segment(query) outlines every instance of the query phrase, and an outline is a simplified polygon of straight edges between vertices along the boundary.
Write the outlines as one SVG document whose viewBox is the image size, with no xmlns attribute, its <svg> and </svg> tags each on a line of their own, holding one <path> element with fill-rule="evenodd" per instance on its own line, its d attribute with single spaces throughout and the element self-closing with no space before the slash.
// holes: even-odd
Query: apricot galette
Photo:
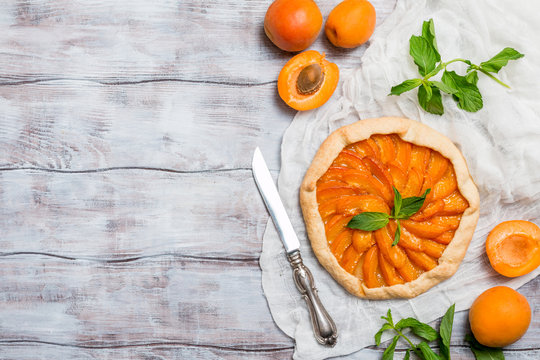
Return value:
<svg viewBox="0 0 540 360">
<path fill-rule="evenodd" d="M 374 299 L 414 297 L 453 275 L 465 255 L 479 216 L 479 195 L 462 154 L 449 139 L 425 125 L 409 119 L 389 117 L 363 120 L 341 128 L 330 135 L 321 146 L 305 176 L 300 192 L 301 204 L 311 245 L 319 261 L 339 283 L 356 296 Z"/>
</svg>

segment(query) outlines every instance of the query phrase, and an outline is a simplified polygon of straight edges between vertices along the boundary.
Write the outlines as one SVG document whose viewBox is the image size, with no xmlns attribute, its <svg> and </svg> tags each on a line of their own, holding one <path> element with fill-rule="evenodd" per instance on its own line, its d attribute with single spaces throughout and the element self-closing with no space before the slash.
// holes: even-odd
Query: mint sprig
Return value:
<svg viewBox="0 0 540 360">
<path fill-rule="evenodd" d="M 419 197 L 411 197 L 403 198 L 397 189 L 393 186 L 394 194 L 394 205 L 390 213 L 390 214 L 379 212 L 364 212 L 357 215 L 352 218 L 346 226 L 350 228 L 366 231 L 373 231 L 384 227 L 388 224 L 390 219 L 396 220 L 397 226 L 392 245 L 393 247 L 399 242 L 401 234 L 401 225 L 399 221 L 408 219 L 422 208 L 426 197 L 429 193 L 431 189 L 427 189 L 423 195 Z"/>
<path fill-rule="evenodd" d="M 434 23 L 431 19 L 423 23 L 421 36 L 412 35 L 409 42 L 410 54 L 418 68 L 418 71 L 422 78 L 409 79 L 391 88 L 390 95 L 399 95 L 405 92 L 418 88 L 418 100 L 421 107 L 428 112 L 439 115 L 444 113 L 441 92 L 451 95 L 459 108 L 469 112 L 476 112 L 484 106 L 482 96 L 477 86 L 478 78 L 478 72 L 482 73 L 503 86 L 511 88 L 492 74 L 497 73 L 512 60 L 517 60 L 525 55 L 508 46 L 490 59 L 477 65 L 466 59 L 458 58 L 445 62 L 441 61 L 441 57 L 438 48 L 435 35 Z M 447 66 L 455 62 L 462 62 L 468 65 L 465 75 L 460 75 L 453 71 L 447 70 Z M 443 69 L 441 81 L 429 80 L 434 76 L 438 74 Z"/>
<path fill-rule="evenodd" d="M 381 343 L 381 337 L 384 332 L 392 330 L 396 333 L 390 344 L 385 350 L 383 354 L 383 359 L 392 359 L 394 354 L 395 349 L 399 339 L 401 338 L 406 341 L 409 346 L 405 354 L 405 359 L 409 359 L 412 351 L 421 359 L 428 360 L 442 360 L 440 359 L 450 360 L 450 354 L 448 351 L 448 357 L 438 355 L 430 348 L 429 343 L 438 339 L 446 343 L 450 344 L 450 336 L 452 332 L 452 325 L 454 318 L 454 305 L 452 305 L 445 314 L 441 323 L 441 329 L 440 333 L 429 325 L 414 318 L 410 318 L 402 319 L 395 324 L 392 318 L 392 313 L 389 308 L 385 316 L 380 317 L 386 321 L 375 335 L 375 343 L 378 347 Z M 422 339 L 423 341 L 415 345 L 409 337 L 403 333 L 403 329 L 410 329 L 412 333 Z M 442 330 L 443 323 L 450 324 L 450 332 Z"/>
</svg>

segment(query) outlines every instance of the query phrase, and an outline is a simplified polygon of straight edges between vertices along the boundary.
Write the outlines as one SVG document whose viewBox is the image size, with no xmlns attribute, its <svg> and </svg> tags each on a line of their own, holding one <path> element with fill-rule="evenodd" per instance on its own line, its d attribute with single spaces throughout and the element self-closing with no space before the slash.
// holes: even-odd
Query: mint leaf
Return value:
<svg viewBox="0 0 540 360">
<path fill-rule="evenodd" d="M 397 226 L 396 231 L 394 235 L 394 239 L 391 245 L 392 246 L 393 246 L 397 245 L 400 239 L 401 231 L 401 226 L 399 220 L 396 220 L 397 224 Z"/>
<path fill-rule="evenodd" d="M 471 71 L 473 72 L 469 72 L 465 77 L 467 82 L 468 82 L 472 84 L 477 85 L 478 79 L 479 79 L 478 76 L 477 71 Z"/>
<path fill-rule="evenodd" d="M 387 312 L 387 316 L 386 318 L 384 317 L 380 317 L 383 319 L 387 321 L 390 325 L 394 326 L 394 323 L 392 317 L 391 311 L 389 308 Z"/>
<path fill-rule="evenodd" d="M 498 73 L 501 68 L 507 65 L 509 60 L 515 60 L 523 57 L 525 55 L 520 53 L 516 50 L 509 47 L 507 47 L 493 57 L 487 61 L 480 63 L 480 69 L 490 72 Z"/>
<path fill-rule="evenodd" d="M 384 331 L 393 329 L 393 328 L 389 323 L 385 323 L 374 336 L 376 345 L 379 346 L 381 342 L 381 337 Z"/>
<path fill-rule="evenodd" d="M 433 19 L 429 19 L 431 20 L 425 21 L 423 22 L 422 31 L 422 37 L 425 38 L 432 47 L 436 55 L 436 61 L 440 61 L 440 55 L 438 51 L 437 42 L 436 43 L 434 24 Z"/>
<path fill-rule="evenodd" d="M 395 326 L 396 329 L 410 328 L 417 336 L 421 337 L 427 341 L 433 341 L 437 339 L 438 335 L 437 331 L 427 324 L 423 323 L 418 320 L 414 318 L 407 318 L 399 321 Z"/>
<path fill-rule="evenodd" d="M 455 308 L 455 304 L 452 304 L 447 311 L 443 317 L 441 321 L 440 328 L 440 346 L 442 358 L 446 360 L 450 360 L 450 354 L 449 350 L 452 331 L 453 323 Z"/>
<path fill-rule="evenodd" d="M 468 82 L 466 78 L 457 74 L 453 71 L 444 71 L 442 78 L 442 82 L 457 91 L 453 94 L 458 103 L 458 107 L 469 112 L 475 112 L 481 109 L 483 105 L 482 97 L 478 88 L 475 84 Z"/>
<path fill-rule="evenodd" d="M 503 352 L 500 348 L 492 348 L 481 345 L 471 334 L 467 334 L 465 340 L 469 343 L 471 350 L 474 354 L 477 360 L 505 360 Z"/>
<path fill-rule="evenodd" d="M 406 353 L 403 359 L 404 360 L 409 360 L 410 358 L 410 350 L 408 349 L 407 348 Z"/>
<path fill-rule="evenodd" d="M 427 343 L 423 342 L 420 343 L 419 343 L 417 347 L 421 352 L 424 358 L 424 360 L 440 360 L 440 357 L 435 353 L 433 351 Z"/>
<path fill-rule="evenodd" d="M 427 189 L 422 196 L 418 197 L 410 197 L 404 198 L 402 202 L 402 206 L 400 214 L 398 215 L 400 219 L 407 219 L 411 216 L 418 212 L 423 205 L 427 196 L 432 189 Z"/>
<path fill-rule="evenodd" d="M 430 72 L 434 69 L 437 62 L 437 55 L 433 47 L 424 37 L 412 35 L 410 39 L 410 54 L 412 57 L 419 70 L 419 73 L 423 76 Z"/>
<path fill-rule="evenodd" d="M 382 360 L 393 360 L 394 351 L 398 340 L 400 336 L 401 335 L 396 335 L 393 339 L 391 343 L 388 347 L 384 352 L 382 358 Z"/>
<path fill-rule="evenodd" d="M 397 85 L 391 88 L 391 91 L 389 95 L 399 95 L 403 93 L 411 90 L 417 87 L 422 84 L 422 80 L 420 79 L 413 79 L 409 80 L 406 80 L 400 84 Z"/>
<path fill-rule="evenodd" d="M 402 197 L 398 190 L 393 185 L 394 197 L 394 206 L 392 210 L 392 216 L 396 216 L 401 211 L 402 201 Z"/>
<path fill-rule="evenodd" d="M 387 225 L 389 221 L 389 215 L 385 213 L 377 212 L 364 212 L 355 216 L 351 219 L 347 225 L 347 227 L 366 231 L 370 231 L 377 230 Z"/>
<path fill-rule="evenodd" d="M 442 103 L 442 99 L 440 91 L 436 88 L 429 87 L 433 94 L 430 95 L 427 93 L 426 88 L 423 86 L 418 88 L 418 99 L 419 103 L 423 109 L 430 113 L 438 115 L 442 115 L 444 112 L 444 108 Z"/>
<path fill-rule="evenodd" d="M 448 94 L 454 94 L 458 91 L 457 90 L 451 87 L 450 87 L 442 82 L 438 81 L 430 81 L 430 83 L 440 90 Z"/>
</svg>

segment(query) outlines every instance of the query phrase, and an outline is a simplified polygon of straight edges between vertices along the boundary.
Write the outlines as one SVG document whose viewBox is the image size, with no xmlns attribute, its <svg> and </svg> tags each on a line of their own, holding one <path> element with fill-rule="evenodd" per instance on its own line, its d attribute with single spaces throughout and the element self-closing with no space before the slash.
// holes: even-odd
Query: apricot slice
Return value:
<svg viewBox="0 0 540 360">
<path fill-rule="evenodd" d="M 380 158 L 383 163 L 386 164 L 394 160 L 396 156 L 396 151 L 395 147 L 394 142 L 389 136 L 385 135 L 373 135 L 372 137 L 375 142 L 380 150 Z"/>
<path fill-rule="evenodd" d="M 335 166 L 342 166 L 351 168 L 356 169 L 364 169 L 366 168 L 361 158 L 356 155 L 352 152 L 348 151 L 342 151 L 334 161 L 332 165 Z"/>
<path fill-rule="evenodd" d="M 364 163 L 375 177 L 380 181 L 387 187 L 389 191 L 393 191 L 392 188 L 393 184 L 392 179 L 390 175 L 384 168 L 380 161 L 371 157 L 366 157 L 362 159 Z"/>
<path fill-rule="evenodd" d="M 537 268 L 540 264 L 540 228 L 532 222 L 520 220 L 512 220 L 503 222 L 498 225 L 489 233 L 486 243 L 486 251 L 492 267 L 500 274 L 509 277 L 515 277 L 527 274 Z"/>
<path fill-rule="evenodd" d="M 356 267 L 361 256 L 362 255 L 358 253 L 353 246 L 349 246 L 345 252 L 344 251 L 343 256 L 340 262 L 340 264 L 343 268 L 347 272 L 352 274 L 354 271 Z"/>
<path fill-rule="evenodd" d="M 366 251 L 370 248 L 375 244 L 375 240 L 373 239 L 372 232 L 365 231 L 359 230 L 354 230 L 352 237 L 352 245 L 360 255 Z"/>
<path fill-rule="evenodd" d="M 422 252 L 420 252 L 408 249 L 405 249 L 407 255 L 412 262 L 423 270 L 428 271 L 432 269 L 438 265 L 437 261 L 432 258 L 428 255 Z"/>
<path fill-rule="evenodd" d="M 321 12 L 315 2 L 311 0 L 276 0 L 271 4 L 266 13 L 264 21 L 264 30 L 269 39 L 278 47 L 283 50 L 293 52 L 304 50 L 314 42 L 321 30 L 323 20 Z"/>
<path fill-rule="evenodd" d="M 403 284 L 404 280 L 398 274 L 395 267 L 392 266 L 384 257 L 380 251 L 379 254 L 379 258 L 378 258 L 380 270 L 384 280 L 389 285 Z"/>
<path fill-rule="evenodd" d="M 318 191 L 317 192 L 317 201 L 320 203 L 325 202 L 331 199 L 347 195 L 352 195 L 356 194 L 356 190 L 352 188 L 348 187 L 339 187 L 337 188 L 329 188 L 324 190 Z"/>
<path fill-rule="evenodd" d="M 381 281 L 379 280 L 378 275 L 378 250 L 376 246 L 372 246 L 367 252 L 364 259 L 363 268 L 363 278 L 365 283 L 368 288 L 374 288 L 379 287 L 383 285 Z"/>
<path fill-rule="evenodd" d="M 395 161 L 400 168 L 404 171 L 407 172 L 409 168 L 409 162 L 410 164 L 412 146 L 411 143 L 403 141 L 399 136 L 395 135 L 391 137 L 394 141 L 396 149 L 396 154 Z"/>
<path fill-rule="evenodd" d="M 431 150 L 425 147 L 414 146 L 411 152 L 410 168 L 418 170 L 420 174 L 424 174 L 428 163 L 429 162 Z"/>
<path fill-rule="evenodd" d="M 374 7 L 366 0 L 345 0 L 336 6 L 329 14 L 325 27 L 325 34 L 333 45 L 345 48 L 354 48 L 366 42 L 370 37 L 374 30 L 376 22 L 376 13 Z"/>
<path fill-rule="evenodd" d="M 388 206 L 380 197 L 372 195 L 354 195 L 350 196 L 346 196 L 339 199 L 336 203 L 336 212 L 340 214 L 349 215 L 353 216 L 358 214 L 362 212 L 381 212 L 389 214 L 390 210 Z"/>
<path fill-rule="evenodd" d="M 325 59 L 325 55 L 313 50 L 309 50 L 296 55 L 290 59 L 282 69 L 278 78 L 278 92 L 283 101 L 292 108 L 300 111 L 313 109 L 321 106 L 326 103 L 336 89 L 339 79 L 339 70 L 336 64 L 330 62 Z"/>
<path fill-rule="evenodd" d="M 469 206 L 468 201 L 463 197 L 459 191 L 455 191 L 450 195 L 443 199 L 444 205 L 444 209 L 439 213 L 442 215 L 447 215 L 460 214 L 464 212 Z"/>
<path fill-rule="evenodd" d="M 340 262 L 346 249 L 351 245 L 352 239 L 352 230 L 347 229 L 341 232 L 334 241 L 331 246 L 331 250 L 335 257 Z"/>
</svg>

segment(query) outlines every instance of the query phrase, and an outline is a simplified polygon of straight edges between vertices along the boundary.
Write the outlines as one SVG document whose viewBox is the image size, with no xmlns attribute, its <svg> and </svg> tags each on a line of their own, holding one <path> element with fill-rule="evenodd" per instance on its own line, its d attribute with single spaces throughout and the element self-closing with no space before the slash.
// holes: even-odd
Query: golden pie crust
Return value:
<svg viewBox="0 0 540 360">
<path fill-rule="evenodd" d="M 372 299 L 413 298 L 453 275 L 457 270 L 465 254 L 474 232 L 479 216 L 479 196 L 477 188 L 470 175 L 466 162 L 461 153 L 449 139 L 426 125 L 406 118 L 390 117 L 377 118 L 362 120 L 336 130 L 323 142 L 306 174 L 300 189 L 300 200 L 308 235 L 313 249 L 319 261 L 336 280 L 351 293 L 359 297 Z M 317 197 L 317 184 L 345 147 L 370 138 L 377 134 L 399 136 L 403 141 L 435 151 L 451 162 L 453 168 L 459 193 L 468 203 L 468 207 L 461 213 L 461 218 L 452 238 L 438 259 L 436 266 L 421 273 L 416 279 L 392 285 L 384 284 L 378 287 L 368 287 L 360 274 L 356 276 L 344 269 L 332 252 L 327 241 L 325 226 L 320 212 Z"/>
</svg>

